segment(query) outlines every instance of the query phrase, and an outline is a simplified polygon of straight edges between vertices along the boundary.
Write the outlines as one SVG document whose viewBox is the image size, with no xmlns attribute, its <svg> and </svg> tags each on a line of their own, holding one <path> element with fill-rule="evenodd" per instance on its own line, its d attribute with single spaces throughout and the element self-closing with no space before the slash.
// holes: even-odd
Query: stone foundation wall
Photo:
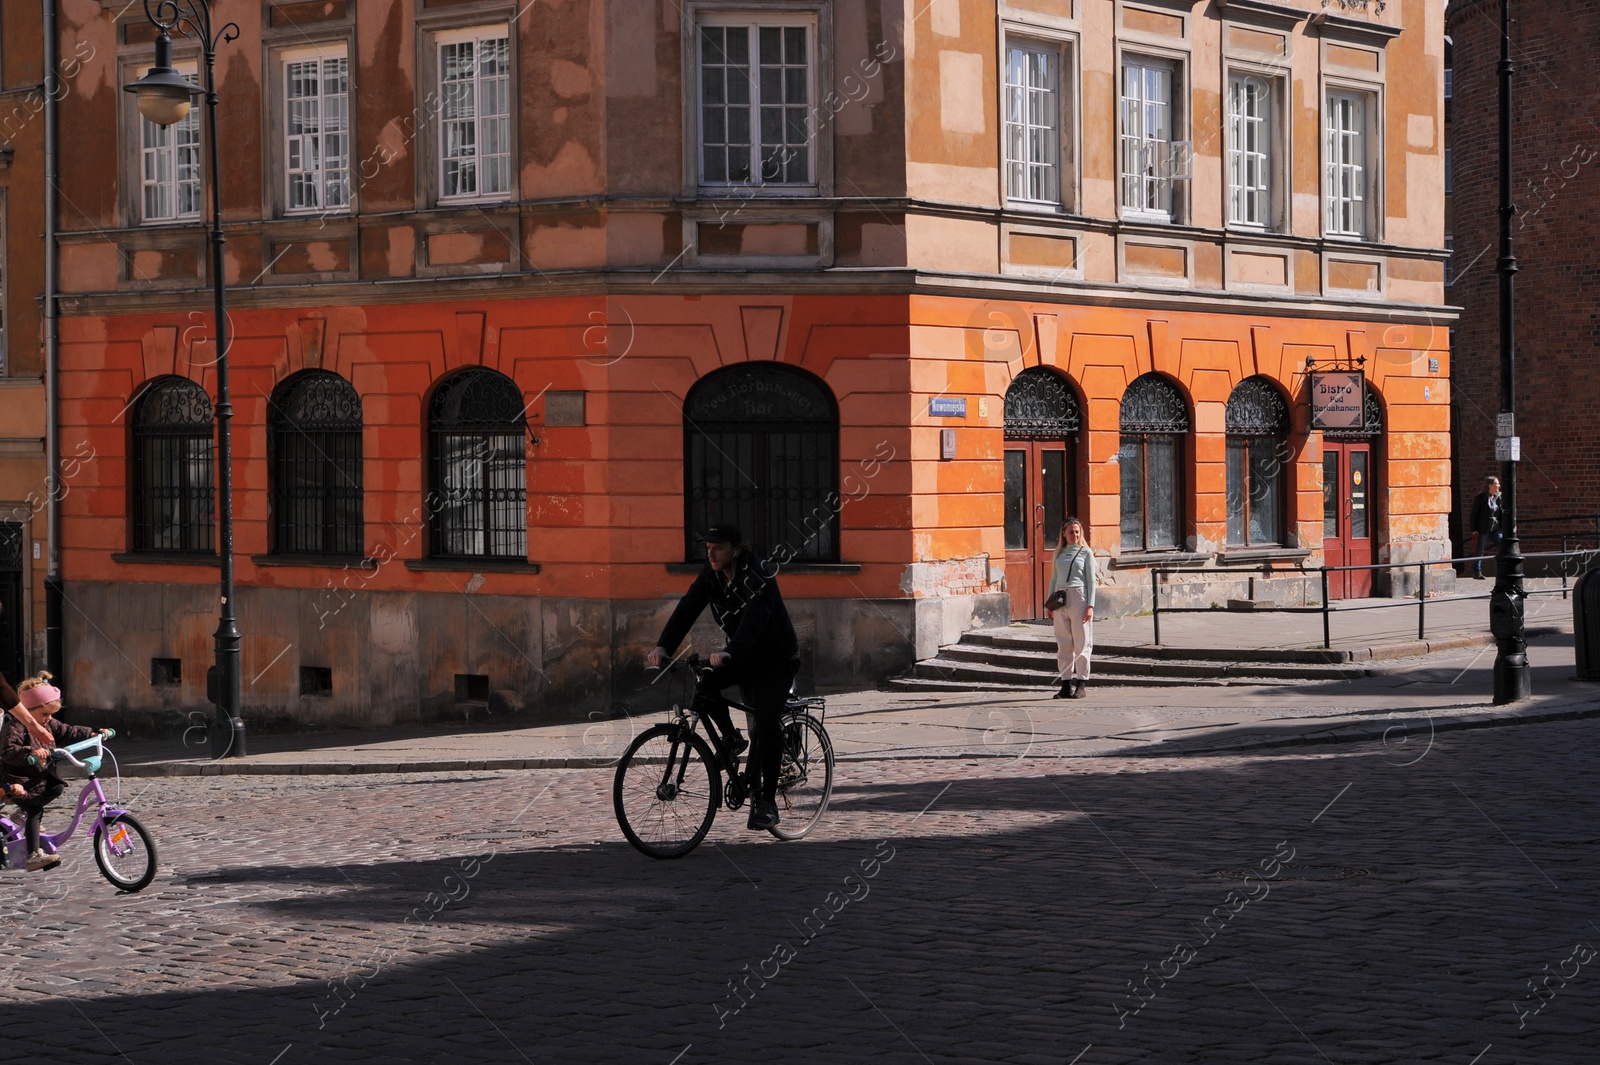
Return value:
<svg viewBox="0 0 1600 1065">
<path fill-rule="evenodd" d="M 678 599 L 618 601 L 421 593 L 357 592 L 330 611 L 326 589 L 243 588 L 239 593 L 239 625 L 243 641 L 243 712 L 248 727 L 257 730 L 392 726 L 487 716 L 536 724 L 606 719 L 624 708 L 632 714 L 663 709 L 671 699 L 663 685 L 651 685 L 643 663 Z M 141 732 L 170 731 L 209 721 L 213 711 L 205 696 L 205 671 L 213 662 L 217 596 L 212 586 L 69 583 L 66 596 L 82 612 L 67 624 L 64 687 L 73 722 L 114 724 Z M 871 687 L 959 638 L 965 629 L 1006 623 L 1007 596 L 991 593 L 933 598 L 788 600 L 788 606 L 802 649 L 801 692 Z M 686 642 L 704 655 L 724 642 L 706 612 Z M 331 670 L 332 690 L 325 694 L 302 694 L 302 668 Z M 179 662 L 179 683 L 158 685 L 153 658 Z"/>
</svg>

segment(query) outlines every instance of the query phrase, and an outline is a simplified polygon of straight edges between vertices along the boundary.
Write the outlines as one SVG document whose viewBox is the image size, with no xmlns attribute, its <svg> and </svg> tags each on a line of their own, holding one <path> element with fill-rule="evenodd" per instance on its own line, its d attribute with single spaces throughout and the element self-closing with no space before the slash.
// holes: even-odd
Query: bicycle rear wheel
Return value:
<svg viewBox="0 0 1600 1065">
<path fill-rule="evenodd" d="M 638 735 L 619 761 L 612 790 L 617 821 L 628 841 L 644 854 L 657 859 L 679 858 L 697 847 L 713 823 L 721 795 L 721 778 L 710 749 L 702 738 L 678 725 L 657 725 Z"/>
<path fill-rule="evenodd" d="M 831 742 L 821 722 L 806 712 L 787 712 L 781 720 L 784 750 L 776 796 L 781 822 L 770 831 L 782 840 L 797 840 L 808 834 L 821 819 L 831 796 L 835 760 Z"/>
<path fill-rule="evenodd" d="M 130 814 L 120 813 L 96 825 L 93 842 L 95 860 L 103 876 L 116 887 L 126 892 L 139 892 L 153 880 L 157 866 L 156 847 L 150 835 L 141 823 Z"/>
</svg>

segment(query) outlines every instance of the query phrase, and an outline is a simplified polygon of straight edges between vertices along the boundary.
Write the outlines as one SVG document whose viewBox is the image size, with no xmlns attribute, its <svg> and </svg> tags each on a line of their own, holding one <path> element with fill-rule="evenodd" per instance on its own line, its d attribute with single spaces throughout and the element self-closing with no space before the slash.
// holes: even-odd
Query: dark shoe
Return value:
<svg viewBox="0 0 1600 1065">
<path fill-rule="evenodd" d="M 728 741 L 728 750 L 731 758 L 736 760 L 749 748 L 749 742 L 736 728 Z"/>
<path fill-rule="evenodd" d="M 1481 572 L 1477 572 L 1473 574 L 1475 580 L 1481 580 L 1485 579 L 1483 574 Z"/>
<path fill-rule="evenodd" d="M 1085 697 L 1085 688 L 1086 682 L 1083 678 L 1076 679 L 1074 691 L 1071 697 L 1080 699 Z"/>
<path fill-rule="evenodd" d="M 1052 697 L 1058 699 L 1069 698 L 1073 698 L 1073 680 L 1069 678 L 1068 680 L 1062 682 L 1060 690 Z"/>
<path fill-rule="evenodd" d="M 780 820 L 775 803 L 771 802 L 753 802 L 746 827 L 753 831 L 767 831 L 777 826 Z"/>
</svg>

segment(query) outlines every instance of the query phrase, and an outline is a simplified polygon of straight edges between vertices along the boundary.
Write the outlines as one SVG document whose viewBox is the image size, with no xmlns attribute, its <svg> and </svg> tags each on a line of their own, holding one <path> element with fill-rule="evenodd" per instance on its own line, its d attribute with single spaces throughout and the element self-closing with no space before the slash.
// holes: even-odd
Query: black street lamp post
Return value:
<svg viewBox="0 0 1600 1065">
<path fill-rule="evenodd" d="M 1518 267 L 1513 251 L 1512 225 L 1516 210 L 1512 197 L 1512 76 L 1514 70 L 1510 53 L 1510 0 L 1501 0 L 1501 56 L 1498 69 L 1499 107 L 1500 254 L 1496 264 L 1500 282 L 1500 334 L 1501 416 L 1497 431 L 1497 449 L 1501 463 L 1502 504 L 1501 517 L 1503 536 L 1497 552 L 1495 585 L 1490 598 L 1490 628 L 1498 644 L 1493 673 L 1493 702 L 1497 705 L 1517 701 L 1532 694 L 1524 625 L 1525 601 L 1524 573 L 1517 532 L 1517 441 L 1514 422 L 1515 402 L 1514 350 L 1515 344 L 1513 283 Z"/>
<path fill-rule="evenodd" d="M 235 615 L 230 422 L 233 413 L 228 391 L 228 340 L 225 301 L 224 246 L 220 200 L 220 170 L 217 132 L 216 45 L 237 39 L 240 29 L 231 21 L 213 32 L 210 0 L 143 0 L 146 16 L 158 30 L 155 64 L 142 79 L 124 88 L 137 95 L 140 113 L 156 124 L 168 126 L 184 119 L 201 91 L 172 67 L 172 31 L 200 39 L 206 75 L 205 100 L 210 169 L 210 233 L 217 391 L 215 412 L 217 449 L 217 494 L 221 571 L 221 598 L 219 624 L 215 634 L 216 685 L 213 697 L 217 712 L 210 745 L 213 757 L 241 756 L 246 753 L 245 731 L 241 716 L 241 637 Z"/>
</svg>

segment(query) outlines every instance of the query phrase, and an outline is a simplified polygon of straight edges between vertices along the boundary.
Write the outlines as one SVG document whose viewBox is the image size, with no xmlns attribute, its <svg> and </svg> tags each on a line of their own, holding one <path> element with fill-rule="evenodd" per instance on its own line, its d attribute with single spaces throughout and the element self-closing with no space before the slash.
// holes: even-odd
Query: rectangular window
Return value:
<svg viewBox="0 0 1600 1065">
<path fill-rule="evenodd" d="M 438 136 L 440 199 L 471 199 L 505 197 L 511 190 L 510 52 L 508 31 L 501 27 L 443 35 L 438 40 L 439 119 Z"/>
<path fill-rule="evenodd" d="M 199 106 L 194 106 L 182 120 L 170 126 L 161 126 L 140 115 L 142 216 L 144 222 L 165 222 L 200 218 L 201 211 Z M 188 80 L 194 80 L 195 68 L 180 66 L 176 69 Z"/>
<path fill-rule="evenodd" d="M 812 25 L 760 24 L 701 25 L 698 36 L 700 185 L 803 186 L 815 184 L 815 143 L 811 114 L 814 95 L 815 63 Z"/>
<path fill-rule="evenodd" d="M 342 49 L 287 57 L 284 62 L 285 206 L 290 213 L 350 207 L 350 123 L 348 59 Z"/>
<path fill-rule="evenodd" d="M 1175 67 L 1171 62 L 1127 55 L 1122 64 L 1121 205 L 1125 212 L 1147 215 L 1160 220 L 1171 220 L 1173 213 L 1173 183 L 1182 162 L 1174 136 L 1175 120 Z"/>
<path fill-rule="evenodd" d="M 1272 184 L 1272 107 L 1273 87 L 1271 82 L 1257 75 L 1236 75 L 1230 78 L 1228 100 L 1228 153 L 1229 223 L 1267 228 L 1273 226 Z"/>
<path fill-rule="evenodd" d="M 1061 56 L 1058 49 L 1047 44 L 1009 44 L 1006 59 L 1005 105 L 1005 131 L 1007 194 L 1009 199 L 1059 205 L 1061 198 Z"/>
<path fill-rule="evenodd" d="M 1340 92 L 1328 94 L 1326 120 L 1326 198 L 1327 208 L 1326 231 L 1333 235 L 1363 237 L 1367 235 L 1367 181 L 1366 100 L 1362 95 Z"/>
</svg>

